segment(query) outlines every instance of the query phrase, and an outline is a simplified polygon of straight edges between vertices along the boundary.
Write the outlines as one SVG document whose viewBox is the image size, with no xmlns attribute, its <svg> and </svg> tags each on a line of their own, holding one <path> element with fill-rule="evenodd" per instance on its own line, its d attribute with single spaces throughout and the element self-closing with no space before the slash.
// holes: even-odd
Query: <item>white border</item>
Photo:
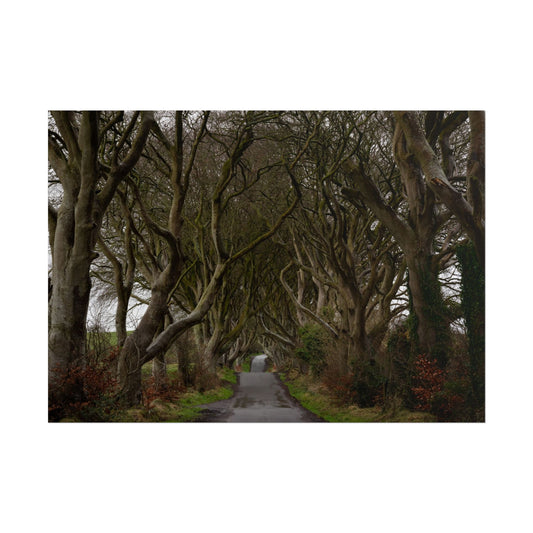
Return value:
<svg viewBox="0 0 533 533">
<path fill-rule="evenodd" d="M 6 291 L 2 404 L 6 421 L 2 449 L 7 471 L 3 478 L 6 511 L 1 519 L 18 532 L 51 526 L 56 531 L 140 531 L 174 527 L 194 531 L 314 531 L 354 529 L 377 531 L 468 531 L 490 527 L 520 530 L 530 521 L 521 479 L 531 479 L 529 421 L 531 350 L 524 334 L 528 331 L 531 299 L 528 234 L 531 172 L 527 157 L 530 140 L 529 18 L 519 2 L 508 2 L 504 8 L 486 3 L 451 1 L 434 9 L 422 1 L 356 3 L 347 1 L 266 3 L 197 1 L 193 6 L 161 1 L 151 3 L 96 1 L 76 7 L 70 1 L 26 2 L 2 7 L 5 29 L 2 33 L 4 105 L 1 133 L 3 150 L 2 277 Z M 47 425 L 46 420 L 46 315 L 44 274 L 47 238 L 44 207 L 46 160 L 44 125 L 48 108 L 136 108 L 429 109 L 474 108 L 487 110 L 488 307 L 487 312 L 488 417 L 485 425 L 307 425 L 303 426 L 135 425 Z"/>
</svg>

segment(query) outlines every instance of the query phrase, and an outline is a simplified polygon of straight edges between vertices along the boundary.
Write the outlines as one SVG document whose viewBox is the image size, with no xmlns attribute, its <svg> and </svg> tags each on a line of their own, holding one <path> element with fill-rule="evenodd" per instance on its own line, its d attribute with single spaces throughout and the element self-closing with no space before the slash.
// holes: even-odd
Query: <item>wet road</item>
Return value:
<svg viewBox="0 0 533 533">
<path fill-rule="evenodd" d="M 238 386 L 235 394 L 231 399 L 213 403 L 205 406 L 203 422 L 308 422 L 321 420 L 298 404 L 289 394 L 277 375 L 277 374 L 264 371 L 266 367 L 266 355 L 254 356 L 249 373 L 241 372 L 238 376 Z"/>
<path fill-rule="evenodd" d="M 250 369 L 250 373 L 260 372 L 264 372 L 266 368 L 266 361 L 267 357 L 264 353 L 263 355 L 259 355 L 254 357 L 251 362 Z"/>
</svg>

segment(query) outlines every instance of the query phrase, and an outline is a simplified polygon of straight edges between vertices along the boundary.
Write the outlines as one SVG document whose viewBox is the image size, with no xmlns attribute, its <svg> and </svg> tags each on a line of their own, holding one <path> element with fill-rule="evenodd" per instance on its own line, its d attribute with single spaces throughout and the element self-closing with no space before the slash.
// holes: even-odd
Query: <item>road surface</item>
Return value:
<svg viewBox="0 0 533 533">
<path fill-rule="evenodd" d="M 306 410 L 292 398 L 276 373 L 265 372 L 267 355 L 260 355 L 253 358 L 251 364 L 250 373 L 242 372 L 238 374 L 238 384 L 234 396 L 230 399 L 204 405 L 203 415 L 200 421 L 205 422 L 314 422 L 323 420 Z"/>
</svg>

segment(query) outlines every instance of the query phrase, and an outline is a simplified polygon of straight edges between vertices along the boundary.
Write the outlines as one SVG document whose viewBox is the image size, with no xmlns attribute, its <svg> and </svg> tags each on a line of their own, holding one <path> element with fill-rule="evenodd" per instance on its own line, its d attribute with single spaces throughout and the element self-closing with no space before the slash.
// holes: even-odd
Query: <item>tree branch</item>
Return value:
<svg viewBox="0 0 533 533">
<path fill-rule="evenodd" d="M 69 157 L 78 167 L 81 162 L 81 152 L 79 144 L 78 146 L 77 136 L 70 120 L 70 112 L 66 111 L 52 111 L 51 113 L 62 138 L 66 145 L 69 153 Z"/>
<path fill-rule="evenodd" d="M 122 162 L 118 165 L 113 165 L 105 185 L 98 197 L 99 204 L 102 212 L 106 209 L 114 195 L 117 188 L 120 183 L 124 178 L 133 168 L 139 159 L 148 137 L 150 131 L 154 123 L 154 114 L 150 110 L 142 113 L 141 123 L 137 134 L 128 153 Z"/>
<path fill-rule="evenodd" d="M 299 302 L 297 298 L 294 295 L 291 289 L 286 281 L 284 277 L 285 273 L 294 265 L 291 261 L 281 272 L 279 277 L 282 284 L 286 292 L 295 306 L 302 311 L 308 316 L 321 325 L 328 331 L 336 338 L 338 338 L 338 333 L 334 327 L 333 327 L 312 311 Z"/>
<path fill-rule="evenodd" d="M 430 188 L 459 220 L 468 235 L 473 242 L 480 261 L 484 266 L 484 225 L 482 221 L 478 226 L 473 214 L 473 208 L 451 184 L 448 180 L 441 166 L 435 153 L 431 148 L 411 112 L 395 112 L 396 118 L 401 125 L 406 137 L 409 148 L 415 155 L 425 175 L 426 182 Z"/>
<path fill-rule="evenodd" d="M 347 160 L 342 167 L 348 176 L 359 189 L 343 187 L 341 191 L 342 195 L 351 203 L 356 206 L 361 197 L 376 216 L 389 230 L 396 239 L 401 245 L 413 240 L 415 237 L 413 230 L 403 221 L 398 217 L 391 207 L 385 203 L 379 191 L 371 179 L 364 175 L 359 167 L 351 160 Z"/>
</svg>

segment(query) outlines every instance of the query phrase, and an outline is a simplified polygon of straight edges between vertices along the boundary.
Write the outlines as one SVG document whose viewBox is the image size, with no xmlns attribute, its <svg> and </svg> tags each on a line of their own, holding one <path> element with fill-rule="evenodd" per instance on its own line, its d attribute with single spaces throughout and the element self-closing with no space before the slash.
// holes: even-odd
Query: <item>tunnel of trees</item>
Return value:
<svg viewBox="0 0 533 533">
<path fill-rule="evenodd" d="M 150 362 L 156 388 L 166 386 L 168 358 L 178 361 L 179 379 L 188 386 L 207 387 L 220 367 L 236 368 L 250 352 L 266 353 L 276 368 L 307 373 L 324 385 L 343 402 L 388 409 L 398 405 L 434 412 L 440 420 L 483 421 L 485 404 L 484 211 L 485 113 L 470 111 L 391 112 L 385 111 L 52 111 L 48 116 L 49 190 L 49 418 L 59 421 L 70 408 L 108 397 L 116 406 L 131 407 L 142 401 L 141 368 Z M 97 334 L 103 326 L 90 318 L 91 311 L 112 303 L 114 315 L 113 340 Z"/>
</svg>

